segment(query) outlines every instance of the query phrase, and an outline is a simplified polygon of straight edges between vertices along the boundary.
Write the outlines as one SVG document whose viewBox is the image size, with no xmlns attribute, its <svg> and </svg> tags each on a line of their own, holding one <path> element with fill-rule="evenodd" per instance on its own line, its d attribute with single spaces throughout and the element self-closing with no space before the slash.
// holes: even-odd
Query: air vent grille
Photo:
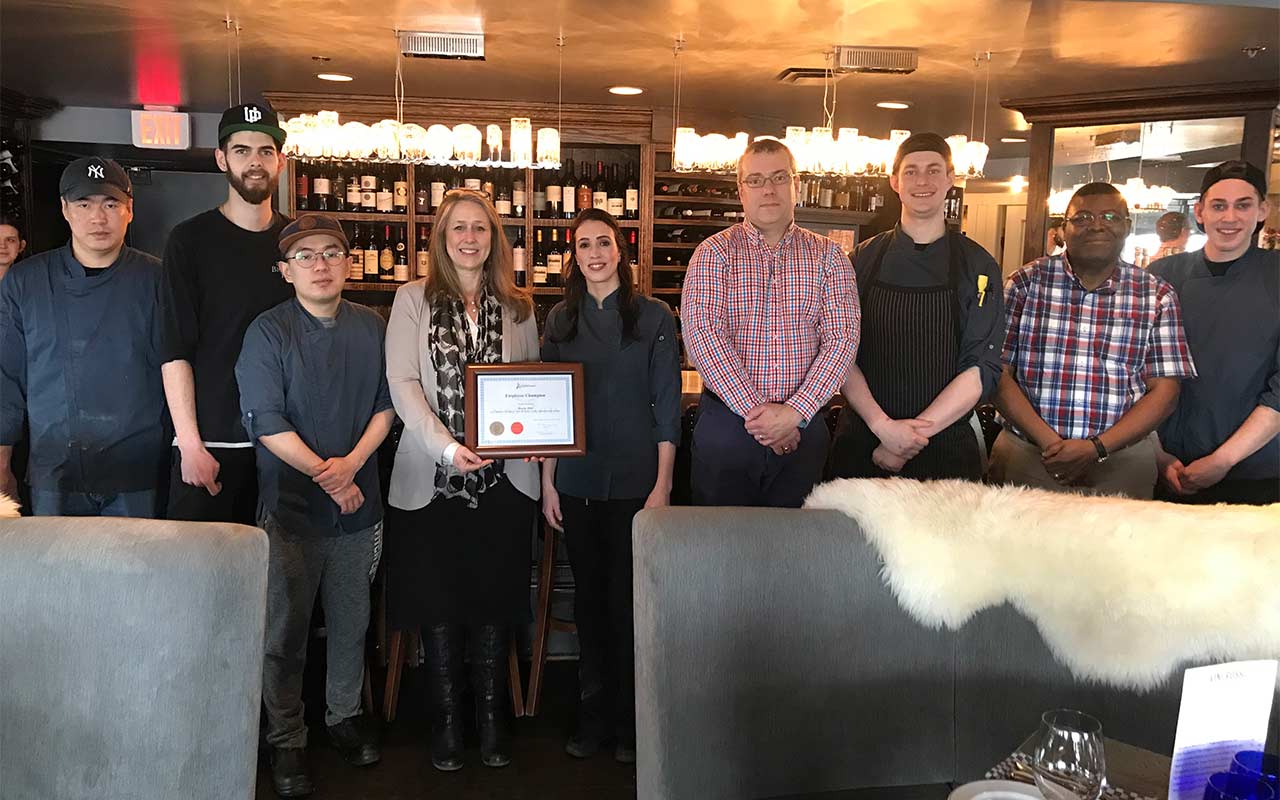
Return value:
<svg viewBox="0 0 1280 800">
<path fill-rule="evenodd" d="M 890 47 L 848 46 L 838 46 L 834 47 L 835 55 L 835 69 L 839 72 L 886 73 L 905 74 L 913 72 L 918 68 L 918 51 L 913 48 Z"/>
<path fill-rule="evenodd" d="M 401 31 L 398 36 L 402 55 L 423 58 L 470 59 L 484 60 L 484 33 L 429 32 L 421 31 Z"/>
</svg>

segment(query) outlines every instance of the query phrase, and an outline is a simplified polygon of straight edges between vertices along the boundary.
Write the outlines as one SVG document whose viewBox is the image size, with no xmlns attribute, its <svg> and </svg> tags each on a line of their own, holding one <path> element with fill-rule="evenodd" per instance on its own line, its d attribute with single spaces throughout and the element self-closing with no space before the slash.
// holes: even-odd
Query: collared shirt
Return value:
<svg viewBox="0 0 1280 800">
<path fill-rule="evenodd" d="M 311 315 L 295 298 L 260 314 L 249 327 L 235 368 L 245 429 L 255 438 L 258 467 L 260 512 L 273 513 L 288 531 L 320 535 L 360 532 L 380 521 L 383 512 L 376 453 L 369 458 L 353 479 L 365 497 L 364 504 L 353 514 L 342 516 L 336 503 L 312 479 L 273 455 L 257 438 L 293 430 L 312 451 L 322 459 L 346 456 L 356 446 L 374 415 L 392 408 L 383 353 L 385 323 L 373 310 L 342 300 L 331 325 Z"/>
<path fill-rule="evenodd" d="M 1082 439 L 1107 431 L 1146 393 L 1146 380 L 1159 377 L 1194 377 L 1196 372 L 1183 330 L 1177 296 L 1169 283 L 1128 263 L 1121 263 L 1107 280 L 1090 292 L 1080 284 L 1065 255 L 1038 259 L 1014 274 L 1006 289 L 1005 305 L 1008 322 L 1002 357 L 1039 416 L 1063 438 Z"/>
<path fill-rule="evenodd" d="M 558 490 L 577 497 L 596 500 L 645 498 L 654 488 L 658 469 L 657 446 L 661 441 L 679 445 L 681 388 L 674 319 L 666 303 L 637 295 L 635 328 L 630 339 L 622 339 L 622 321 L 615 291 L 600 305 L 588 294 L 582 298 L 576 337 L 565 341 L 554 340 L 564 332 L 565 303 L 555 305 L 545 323 L 541 354 L 543 362 L 567 361 L 584 363 L 587 455 L 580 458 L 559 458 L 554 481 Z"/>
<path fill-rule="evenodd" d="M 1280 252 L 1253 247 L 1220 274 L 1216 274 L 1202 251 L 1171 256 L 1152 266 L 1152 273 L 1165 280 L 1177 291 L 1185 324 L 1186 338 L 1199 369 L 1198 380 L 1184 382 L 1174 411 L 1158 429 L 1163 448 L 1187 464 L 1212 453 L 1231 436 L 1260 405 L 1280 412 Z M 1280 479 L 1280 434 L 1229 470 L 1227 480 Z"/>
<path fill-rule="evenodd" d="M 840 390 L 855 355 L 859 335 L 860 313 L 851 263 L 835 242 L 791 224 L 776 247 L 770 247 L 759 230 L 746 221 L 713 235 L 698 246 L 691 257 L 682 294 L 681 314 L 686 345 L 704 383 L 741 417 L 763 402 L 787 403 L 806 423 Z"/>
<path fill-rule="evenodd" d="M 35 489 L 106 493 L 155 489 L 169 451 L 164 440 L 164 395 L 157 352 L 159 260 L 143 252 L 125 246 L 114 264 L 97 274 L 87 273 L 68 245 L 18 262 L 0 284 L 0 445 L 13 445 L 22 437 L 24 416 L 30 422 L 30 468 L 27 479 Z"/>
</svg>

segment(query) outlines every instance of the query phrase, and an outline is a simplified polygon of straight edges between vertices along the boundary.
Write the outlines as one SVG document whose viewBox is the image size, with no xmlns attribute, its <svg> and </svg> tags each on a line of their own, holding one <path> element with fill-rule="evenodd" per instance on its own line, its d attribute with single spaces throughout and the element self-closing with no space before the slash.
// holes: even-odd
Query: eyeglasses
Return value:
<svg viewBox="0 0 1280 800">
<path fill-rule="evenodd" d="M 329 248 L 319 253 L 308 250 L 303 250 L 288 256 L 288 260 L 297 266 L 309 270 L 316 266 L 318 257 L 323 259 L 327 264 L 336 266 L 342 263 L 348 255 L 344 250 L 337 248 Z"/>
<path fill-rule="evenodd" d="M 1105 211 L 1098 214 L 1087 211 L 1081 211 L 1072 216 L 1067 218 L 1067 221 L 1077 227 L 1083 228 L 1092 225 L 1095 221 L 1100 219 L 1104 224 L 1111 225 L 1117 225 L 1127 220 L 1129 215 L 1111 211 Z"/>
<path fill-rule="evenodd" d="M 763 176 L 758 174 L 753 174 L 746 176 L 741 179 L 741 183 L 746 186 L 752 188 L 761 188 L 767 184 L 771 184 L 777 186 L 783 185 L 792 179 L 793 175 L 790 171 L 784 170 L 780 170 L 767 176 Z"/>
</svg>

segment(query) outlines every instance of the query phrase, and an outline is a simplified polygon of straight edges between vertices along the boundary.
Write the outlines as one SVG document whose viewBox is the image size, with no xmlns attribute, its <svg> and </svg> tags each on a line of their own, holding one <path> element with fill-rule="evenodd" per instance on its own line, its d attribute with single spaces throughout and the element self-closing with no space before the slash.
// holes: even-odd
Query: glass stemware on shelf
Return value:
<svg viewBox="0 0 1280 800">
<path fill-rule="evenodd" d="M 1060 709 L 1044 712 L 1033 754 L 1032 764 L 1036 785 L 1046 800 L 1098 800 L 1105 784 L 1106 765 L 1101 724 L 1097 719 L 1078 711 Z"/>
</svg>

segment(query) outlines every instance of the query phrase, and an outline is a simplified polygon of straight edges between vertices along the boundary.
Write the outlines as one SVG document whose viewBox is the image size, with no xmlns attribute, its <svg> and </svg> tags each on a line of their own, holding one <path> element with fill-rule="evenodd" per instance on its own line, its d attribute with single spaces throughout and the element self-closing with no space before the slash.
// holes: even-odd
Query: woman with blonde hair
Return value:
<svg viewBox="0 0 1280 800">
<path fill-rule="evenodd" d="M 432 726 L 431 755 L 435 768 L 450 771 L 462 768 L 462 724 L 463 646 L 469 649 L 482 763 L 495 768 L 509 764 L 505 711 L 506 663 L 510 626 L 531 621 L 528 590 L 531 534 L 539 492 L 538 464 L 517 460 L 483 459 L 465 447 L 465 364 L 538 361 L 539 345 L 530 294 L 515 285 L 511 249 L 495 209 L 484 194 L 467 190 L 450 191 L 438 209 L 430 243 L 431 267 L 428 276 L 398 288 L 387 328 L 387 373 L 394 406 L 405 427 L 395 457 L 389 492 L 388 588 L 394 626 L 421 626 L 427 661 Z"/>
</svg>

